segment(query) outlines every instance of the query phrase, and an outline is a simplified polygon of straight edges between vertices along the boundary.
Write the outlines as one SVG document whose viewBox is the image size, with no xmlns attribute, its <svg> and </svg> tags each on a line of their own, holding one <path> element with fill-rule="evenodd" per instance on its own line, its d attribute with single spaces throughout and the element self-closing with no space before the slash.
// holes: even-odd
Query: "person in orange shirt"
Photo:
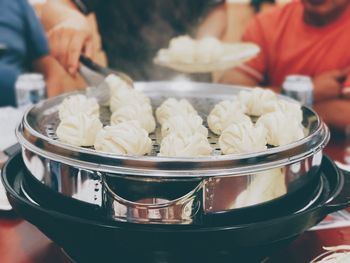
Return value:
<svg viewBox="0 0 350 263">
<path fill-rule="evenodd" d="M 220 82 L 252 86 L 261 85 L 269 87 L 279 92 L 286 76 L 298 74 L 312 76 L 314 86 L 314 108 L 331 127 L 344 130 L 346 126 L 350 124 L 350 101 L 345 95 L 346 88 L 350 83 L 350 0 L 303 0 L 301 1 L 293 2 L 256 16 L 247 29 L 243 37 L 243 41 L 254 42 L 262 48 L 260 54 L 252 60 L 241 66 L 225 72 Z"/>
</svg>

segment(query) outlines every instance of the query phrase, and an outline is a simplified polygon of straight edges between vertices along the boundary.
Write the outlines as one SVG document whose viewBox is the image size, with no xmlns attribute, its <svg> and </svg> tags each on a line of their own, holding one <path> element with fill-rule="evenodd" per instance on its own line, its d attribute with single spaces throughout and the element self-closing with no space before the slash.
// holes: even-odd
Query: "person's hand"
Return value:
<svg viewBox="0 0 350 263">
<path fill-rule="evenodd" d="M 83 15 L 78 12 L 71 12 L 70 16 L 52 28 L 48 33 L 48 37 L 51 55 L 56 58 L 71 75 L 75 75 L 78 69 L 79 65 L 79 57 L 82 53 L 87 56 L 91 58 L 93 57 L 93 50 L 92 31 L 89 26 L 87 19 Z"/>
<path fill-rule="evenodd" d="M 62 66 L 54 57 L 50 55 L 43 57 L 34 61 L 32 66 L 35 71 L 40 73 L 44 75 L 46 83 L 46 93 L 48 97 L 52 97 L 57 96 L 65 92 L 78 90 L 86 87 L 86 83 L 80 76 L 74 77 L 68 74 L 66 70 Z"/>
<path fill-rule="evenodd" d="M 348 99 L 350 99 L 350 76 L 349 74 L 344 82 L 343 87 L 343 88 L 341 92 L 342 92 L 342 97 Z"/>
<path fill-rule="evenodd" d="M 314 92 L 314 99 L 316 102 L 319 101 L 336 98 L 340 97 L 342 93 L 343 84 L 348 74 L 349 74 L 350 68 L 346 68 L 346 69 L 339 70 L 335 70 L 323 73 L 313 78 Z"/>
</svg>

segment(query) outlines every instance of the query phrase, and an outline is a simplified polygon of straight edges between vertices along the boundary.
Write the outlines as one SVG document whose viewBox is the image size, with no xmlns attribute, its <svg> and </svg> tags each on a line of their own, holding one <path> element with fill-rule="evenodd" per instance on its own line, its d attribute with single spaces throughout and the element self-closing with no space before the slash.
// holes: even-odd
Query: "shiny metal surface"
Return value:
<svg viewBox="0 0 350 263">
<path fill-rule="evenodd" d="M 316 175 L 322 159 L 322 150 L 329 140 L 329 132 L 326 126 L 311 109 L 303 107 L 304 118 L 303 123 L 307 135 L 304 139 L 282 147 L 275 147 L 259 153 L 222 156 L 217 145 L 218 137 L 210 133 L 208 139 L 215 148 L 211 157 L 183 158 L 166 158 L 156 156 L 159 145 L 159 130 L 150 135 L 154 144 L 152 155 L 142 157 L 113 155 L 98 152 L 91 148 L 73 147 L 58 141 L 55 132 L 58 122 L 57 107 L 65 96 L 47 100 L 29 110 L 24 117 L 22 124 L 18 127 L 17 134 L 23 150 L 23 158 L 28 169 L 38 180 L 52 189 L 67 196 L 104 207 L 109 217 L 117 220 L 141 223 L 190 224 L 205 213 L 236 209 L 264 203 L 300 189 L 309 183 Z M 245 88 L 201 83 L 152 82 L 150 83 L 136 83 L 135 88 L 142 91 L 151 98 L 154 109 L 167 97 L 188 98 L 204 119 L 216 103 L 233 95 Z M 109 113 L 107 109 L 102 109 L 101 120 L 106 124 L 109 120 Z M 151 184 L 159 184 L 156 192 L 150 191 Z M 140 190 L 132 195 L 135 188 Z M 126 193 L 122 189 L 129 189 Z M 181 181 L 182 186 L 178 187 Z"/>
<path fill-rule="evenodd" d="M 302 160 L 322 149 L 326 144 L 329 138 L 329 133 L 327 128 L 320 120 L 315 112 L 308 108 L 303 107 L 305 131 L 308 135 L 303 139 L 288 145 L 272 148 L 262 152 L 237 155 L 220 155 L 220 150 L 217 146 L 218 137 L 210 133 L 209 139 L 214 149 L 213 156 L 207 157 L 185 158 L 156 157 L 160 140 L 159 132 L 151 134 L 154 144 L 154 150 L 150 156 L 121 156 L 113 154 L 98 152 L 91 148 L 75 147 L 58 141 L 55 132 L 58 122 L 57 106 L 67 95 L 45 101 L 36 106 L 25 114 L 22 125 L 19 126 L 17 134 L 20 142 L 25 148 L 56 161 L 63 162 L 89 169 L 105 172 L 113 172 L 156 177 L 168 176 L 177 178 L 181 177 L 196 176 L 206 177 L 239 175 L 243 173 L 256 172 Z M 200 83 L 165 82 L 136 83 L 135 88 L 142 91 L 152 99 L 154 109 L 168 97 L 186 98 L 192 103 L 204 120 L 214 105 L 218 102 L 235 94 L 244 88 L 231 86 Z M 101 116 L 102 121 L 107 124 L 109 120 L 109 115 L 107 109 L 103 109 Z"/>
<path fill-rule="evenodd" d="M 91 170 L 87 170 L 51 160 L 45 157 L 37 155 L 23 148 L 22 152 L 22 156 L 27 169 L 37 180 L 51 189 L 68 197 L 71 197 L 85 202 L 102 206 L 102 190 L 101 177 L 100 173 Z"/>
<path fill-rule="evenodd" d="M 313 179 L 321 163 L 322 151 L 320 151 L 302 161 L 257 173 L 242 174 L 239 176 L 233 176 L 205 178 L 197 177 L 202 182 L 201 186 L 203 193 L 201 200 L 204 212 L 211 212 L 241 208 L 269 201 L 299 189 Z M 78 167 L 50 160 L 45 157 L 39 156 L 25 149 L 23 149 L 23 156 L 27 169 L 41 182 L 52 189 L 66 196 L 97 205 L 102 206 L 102 180 L 101 173 L 96 171 L 82 169 Z M 129 180 L 129 185 L 134 185 L 136 181 L 147 184 L 152 180 L 161 181 L 168 179 L 143 177 L 128 176 L 128 174 L 116 173 L 106 175 L 109 177 L 114 177 L 118 178 L 123 177 Z M 255 183 L 259 177 L 263 177 L 263 183 Z M 282 172 L 276 176 L 276 170 L 280 170 Z M 186 180 L 179 178 L 172 181 Z M 112 192 L 112 197 L 114 193 L 118 196 L 118 192 Z"/>
<path fill-rule="evenodd" d="M 107 175 L 102 175 L 103 181 L 103 185 L 105 189 L 104 200 L 104 205 L 107 212 L 107 216 L 120 221 L 134 222 L 139 223 L 174 224 L 190 224 L 194 222 L 201 206 L 201 195 L 204 182 L 200 178 L 196 179 L 159 179 L 151 180 L 143 178 L 139 178 L 129 177 L 123 175 L 117 176 L 115 174 L 111 177 Z"/>
</svg>

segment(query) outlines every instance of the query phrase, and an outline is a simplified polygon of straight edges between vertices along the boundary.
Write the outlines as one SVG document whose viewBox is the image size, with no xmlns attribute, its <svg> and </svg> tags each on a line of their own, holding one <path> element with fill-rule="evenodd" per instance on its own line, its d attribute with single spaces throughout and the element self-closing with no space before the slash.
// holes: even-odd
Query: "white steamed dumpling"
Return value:
<svg viewBox="0 0 350 263">
<path fill-rule="evenodd" d="M 176 157 L 187 157 L 206 156 L 211 155 L 212 149 L 207 139 L 207 137 L 199 133 L 195 133 L 191 135 L 179 132 L 175 132 L 177 133 L 172 133 L 168 135 L 163 139 L 161 143 L 159 156 Z"/>
<path fill-rule="evenodd" d="M 89 116 L 85 114 L 78 114 L 72 115 L 63 119 L 60 123 L 56 131 L 56 133 L 60 141 L 76 146 L 91 146 L 94 144 L 97 133 L 101 130 L 103 126 L 101 122 L 97 117 L 93 116 Z"/>
<path fill-rule="evenodd" d="M 242 122 L 244 123 L 233 124 L 226 128 L 222 133 L 219 139 L 219 143 L 221 150 L 223 154 L 236 154 L 258 152 L 267 149 L 267 130 L 262 126 L 256 126 L 251 123 L 247 122 Z"/>
<path fill-rule="evenodd" d="M 302 123 L 303 119 L 303 113 L 300 104 L 295 102 L 291 102 L 283 100 L 279 100 L 274 103 L 275 110 L 273 111 L 280 111 L 287 115 L 291 118 L 295 119 L 300 123 Z"/>
<path fill-rule="evenodd" d="M 193 107 L 186 99 L 177 100 L 174 98 L 170 98 L 166 100 L 157 108 L 156 113 L 156 117 L 158 121 L 161 125 L 168 119 L 173 116 L 181 115 L 184 116 L 192 114 L 197 114 L 196 110 Z"/>
<path fill-rule="evenodd" d="M 211 131 L 219 136 L 229 125 L 236 123 L 247 122 L 251 123 L 251 119 L 246 115 L 244 114 L 245 108 L 242 104 L 237 101 L 231 101 L 225 100 L 215 105 L 214 109 L 210 113 L 207 119 L 208 125 Z"/>
<path fill-rule="evenodd" d="M 104 81 L 107 83 L 110 89 L 110 92 L 112 95 L 119 91 L 121 89 L 131 89 L 132 87 L 126 82 L 118 76 L 114 75 L 115 74 L 111 74 L 107 76 Z"/>
<path fill-rule="evenodd" d="M 124 106 L 132 104 L 149 104 L 150 106 L 150 99 L 145 95 L 139 91 L 132 89 L 123 89 L 125 88 L 115 91 L 112 95 L 110 101 L 110 108 L 111 112 L 113 112 L 119 109 Z"/>
<path fill-rule="evenodd" d="M 172 61 L 176 62 L 187 63 L 210 63 L 221 59 L 223 52 L 223 47 L 220 41 L 213 37 L 205 37 L 199 40 L 194 39 L 187 35 L 183 35 L 172 39 L 169 44 L 169 48 L 165 50 L 161 50 L 159 54 L 161 57 L 165 56 Z"/>
<path fill-rule="evenodd" d="M 187 35 L 183 35 L 185 36 L 180 36 L 172 39 L 169 44 L 169 48 L 166 51 L 167 54 L 170 60 L 188 63 L 193 63 L 195 59 L 196 46 L 196 42 L 191 38 Z"/>
<path fill-rule="evenodd" d="M 202 63 L 208 63 L 219 60 L 222 56 L 223 50 L 221 42 L 217 39 L 213 37 L 205 37 L 197 42 L 196 55 L 196 61 Z"/>
<path fill-rule="evenodd" d="M 275 146 L 285 145 L 296 141 L 301 139 L 305 136 L 304 134 L 303 127 L 300 122 L 297 118 L 290 118 L 288 114 L 286 114 L 281 111 L 276 111 L 274 112 L 268 113 L 262 116 L 258 119 L 257 124 L 265 127 L 268 131 L 267 136 L 267 140 L 268 144 Z"/>
<path fill-rule="evenodd" d="M 89 98 L 84 95 L 79 94 L 77 95 L 73 95 L 66 98 L 63 101 L 59 106 L 58 109 L 60 121 L 70 116 L 82 113 L 88 116 L 95 117 L 99 118 L 99 104 L 98 104 L 96 99 L 94 98 Z"/>
<path fill-rule="evenodd" d="M 137 121 L 128 121 L 116 125 L 104 127 L 101 131 L 97 134 L 94 146 L 96 150 L 105 152 L 114 153 L 120 155 L 134 155 L 141 156 L 150 153 L 152 149 L 152 142 L 148 135 L 147 131 L 140 127 Z"/>
<path fill-rule="evenodd" d="M 146 130 L 149 134 L 155 130 L 156 125 L 155 120 L 152 114 L 152 109 L 150 105 L 145 103 L 143 104 L 132 104 L 124 106 L 118 109 L 112 114 L 111 119 L 111 125 L 115 125 L 126 121 L 130 121 L 134 120 L 138 122 L 142 128 Z"/>
<path fill-rule="evenodd" d="M 179 115 L 171 117 L 166 121 L 163 124 L 161 128 L 161 133 L 163 138 L 167 136 L 168 134 L 172 133 L 181 132 L 186 134 L 191 135 L 197 132 L 204 135 L 206 137 L 208 136 L 208 132 L 207 128 L 203 126 L 203 122 L 202 118 L 197 115 L 193 114 L 189 114 L 191 115 L 184 115 L 186 116 Z"/>
<path fill-rule="evenodd" d="M 253 116 L 260 116 L 266 113 L 273 112 L 275 109 L 275 103 L 278 99 L 277 95 L 272 91 L 267 89 L 259 88 L 255 88 L 250 91 L 242 91 L 237 95 L 238 99 L 246 108 L 246 114 Z"/>
</svg>

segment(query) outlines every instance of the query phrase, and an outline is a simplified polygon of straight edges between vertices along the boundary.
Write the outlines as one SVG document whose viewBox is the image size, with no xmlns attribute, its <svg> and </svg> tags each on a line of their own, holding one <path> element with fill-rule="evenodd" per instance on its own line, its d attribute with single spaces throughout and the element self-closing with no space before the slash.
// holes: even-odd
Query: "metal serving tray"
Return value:
<svg viewBox="0 0 350 263">
<path fill-rule="evenodd" d="M 230 155 L 221 155 L 220 149 L 218 145 L 218 136 L 210 132 L 208 137 L 210 144 L 214 147 L 213 155 L 209 157 L 180 158 L 156 156 L 159 151 L 160 133 L 158 125 L 156 132 L 150 135 L 153 142 L 153 152 L 148 156 L 123 156 L 95 151 L 91 148 L 76 147 L 60 142 L 57 138 L 55 131 L 59 121 L 57 108 L 64 98 L 72 94 L 62 96 L 44 101 L 34 107 L 25 114 L 22 124 L 19 126 L 17 134 L 22 145 L 31 150 L 54 160 L 81 166 L 90 169 L 106 172 L 114 172 L 156 177 L 168 176 L 177 177 L 199 176 L 204 177 L 232 175 L 248 172 L 256 172 L 301 160 L 312 155 L 323 148 L 329 139 L 328 129 L 321 121 L 316 113 L 309 108 L 303 107 L 304 118 L 303 123 L 307 137 L 288 145 L 271 148 L 262 152 L 248 154 Z M 184 82 L 152 82 L 148 83 L 136 83 L 135 88 L 143 92 L 151 98 L 153 108 L 155 109 L 167 98 L 171 97 L 188 99 L 192 104 L 204 121 L 212 108 L 219 102 L 230 97 L 247 88 L 224 85 Z M 109 124 L 110 113 L 106 107 L 101 109 L 101 119 L 104 124 Z"/>
</svg>

